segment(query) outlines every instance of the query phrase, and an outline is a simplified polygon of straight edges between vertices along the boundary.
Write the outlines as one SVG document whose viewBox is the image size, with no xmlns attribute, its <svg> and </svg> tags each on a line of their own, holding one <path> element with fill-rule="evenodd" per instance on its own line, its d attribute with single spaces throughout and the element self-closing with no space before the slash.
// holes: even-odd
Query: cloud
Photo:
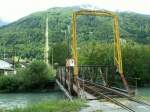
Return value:
<svg viewBox="0 0 150 112">
<path fill-rule="evenodd" d="M 29 14 L 34 12 L 39 11 L 45 10 L 52 7 L 62 7 L 79 5 L 88 4 L 95 6 L 101 9 L 105 9 L 115 11 L 115 10 L 124 11 L 131 11 L 146 14 L 150 14 L 149 6 L 150 2 L 149 0 L 0 0 L 0 18 L 1 18 L 6 21 L 6 20 L 11 22 L 16 20 Z"/>
</svg>

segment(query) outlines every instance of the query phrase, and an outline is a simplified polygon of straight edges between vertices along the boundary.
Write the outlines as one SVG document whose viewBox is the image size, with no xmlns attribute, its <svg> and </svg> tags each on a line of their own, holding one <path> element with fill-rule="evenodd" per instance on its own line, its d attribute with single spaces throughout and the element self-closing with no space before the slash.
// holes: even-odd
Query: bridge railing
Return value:
<svg viewBox="0 0 150 112">
<path fill-rule="evenodd" d="M 99 83 L 104 85 L 108 85 L 109 81 L 110 77 L 111 78 L 114 71 L 114 67 L 112 66 L 108 66 L 94 65 L 80 65 L 82 66 L 78 66 L 79 74 L 79 78 L 85 79 L 86 80 L 90 80 L 88 81 Z"/>
<path fill-rule="evenodd" d="M 113 74 L 115 74 L 114 69 L 114 67 L 112 66 L 108 66 L 92 65 L 81 65 L 79 66 L 78 67 L 78 77 L 83 79 L 98 83 L 105 85 L 109 84 L 111 83 L 110 79 L 115 79 Z M 75 68 L 71 67 L 59 66 L 57 69 L 57 75 L 56 75 L 59 80 L 62 81 L 64 79 L 71 80 L 71 82 L 74 78 L 73 69 Z"/>
<path fill-rule="evenodd" d="M 119 73 L 118 75 L 114 66 L 110 66 L 106 65 L 108 66 L 94 65 L 81 65 L 79 66 L 78 67 L 78 77 L 84 80 L 88 80 L 88 81 L 104 85 L 104 86 L 115 87 L 125 89 L 123 84 L 122 82 Z M 59 66 L 57 69 L 57 79 L 59 79 L 61 83 L 65 86 L 70 90 L 72 87 L 74 82 L 74 78 L 73 69 L 75 68 L 71 67 Z M 129 83 L 129 87 L 133 90 L 135 90 L 135 85 L 131 84 L 129 79 L 127 78 L 126 78 Z"/>
</svg>

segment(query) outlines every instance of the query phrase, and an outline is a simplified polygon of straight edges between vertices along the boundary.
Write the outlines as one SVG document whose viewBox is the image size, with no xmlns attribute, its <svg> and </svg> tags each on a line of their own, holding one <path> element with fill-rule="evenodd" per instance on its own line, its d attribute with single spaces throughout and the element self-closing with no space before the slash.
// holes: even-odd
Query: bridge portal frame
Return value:
<svg viewBox="0 0 150 112">
<path fill-rule="evenodd" d="M 103 16 L 112 17 L 113 19 L 113 23 L 114 39 L 114 65 L 116 66 L 116 70 L 119 72 L 121 79 L 122 80 L 125 87 L 128 91 L 129 93 L 129 89 L 128 84 L 125 78 L 123 73 L 122 60 L 121 52 L 120 39 L 119 26 L 118 21 L 118 17 L 114 12 L 103 10 L 79 10 L 81 11 L 77 11 L 72 14 L 72 47 L 73 51 L 74 67 L 74 80 L 76 81 L 78 77 L 78 60 L 77 43 L 77 35 L 76 24 L 77 16 L 82 16 L 86 15 L 95 16 Z"/>
</svg>

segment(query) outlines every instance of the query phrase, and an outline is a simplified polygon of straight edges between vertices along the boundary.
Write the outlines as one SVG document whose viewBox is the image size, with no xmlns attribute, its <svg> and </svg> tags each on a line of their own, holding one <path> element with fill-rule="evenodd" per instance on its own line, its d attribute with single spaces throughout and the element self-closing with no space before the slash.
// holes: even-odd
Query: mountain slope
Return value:
<svg viewBox="0 0 150 112">
<path fill-rule="evenodd" d="M 42 57 L 43 50 L 44 46 L 44 40 L 45 20 L 45 16 L 47 12 L 44 11 L 40 12 L 34 13 L 19 20 L 6 26 L 0 27 L 0 50 L 3 51 L 4 47 L 9 51 L 13 51 L 13 48 L 17 49 L 17 53 L 24 57 L 30 58 L 34 57 L 38 58 Z M 119 17 L 120 30 L 121 34 L 121 38 L 123 38 L 127 40 L 128 41 L 132 41 L 143 44 L 150 44 L 150 15 L 144 15 L 135 13 L 121 12 L 123 13 L 118 13 Z M 107 42 L 113 39 L 112 20 L 111 18 L 103 17 L 81 16 L 83 17 L 78 17 L 77 22 L 78 40 L 79 42 L 86 41 L 96 40 L 97 41 L 103 41 Z M 70 36 L 70 31 L 67 30 L 71 24 L 71 16 L 73 11 L 78 10 L 79 10 L 79 7 L 67 7 L 65 8 L 52 8 L 48 10 L 49 24 L 49 41 L 53 43 L 58 43 L 63 41 L 65 36 L 64 32 L 66 29 L 67 33 L 67 36 L 71 37 Z"/>
</svg>

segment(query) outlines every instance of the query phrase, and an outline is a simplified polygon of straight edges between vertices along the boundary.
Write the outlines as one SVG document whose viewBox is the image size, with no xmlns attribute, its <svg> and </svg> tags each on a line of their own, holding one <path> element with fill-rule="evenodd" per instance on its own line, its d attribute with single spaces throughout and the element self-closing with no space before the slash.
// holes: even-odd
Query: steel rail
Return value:
<svg viewBox="0 0 150 112">
<path fill-rule="evenodd" d="M 133 110 L 125 105 L 114 99 L 102 93 L 100 92 L 102 91 L 96 90 L 96 87 L 95 90 L 92 86 L 92 88 L 88 85 L 89 86 L 85 85 L 84 84 L 85 87 L 93 91 L 94 92 L 95 92 L 106 99 L 119 106 L 129 111 L 130 112 L 137 112 Z"/>
<path fill-rule="evenodd" d="M 83 79 L 78 78 L 78 80 L 83 81 L 85 82 L 83 83 L 87 82 L 85 83 L 89 83 L 97 87 L 101 88 L 110 92 L 112 92 L 120 96 L 122 96 L 128 99 L 129 100 L 143 105 L 150 106 L 150 104 L 146 103 L 141 101 L 136 98 L 133 98 L 126 94 L 122 92 L 115 90 L 111 88 L 109 88 L 100 84 L 95 83 L 85 80 L 81 80 Z"/>
</svg>

